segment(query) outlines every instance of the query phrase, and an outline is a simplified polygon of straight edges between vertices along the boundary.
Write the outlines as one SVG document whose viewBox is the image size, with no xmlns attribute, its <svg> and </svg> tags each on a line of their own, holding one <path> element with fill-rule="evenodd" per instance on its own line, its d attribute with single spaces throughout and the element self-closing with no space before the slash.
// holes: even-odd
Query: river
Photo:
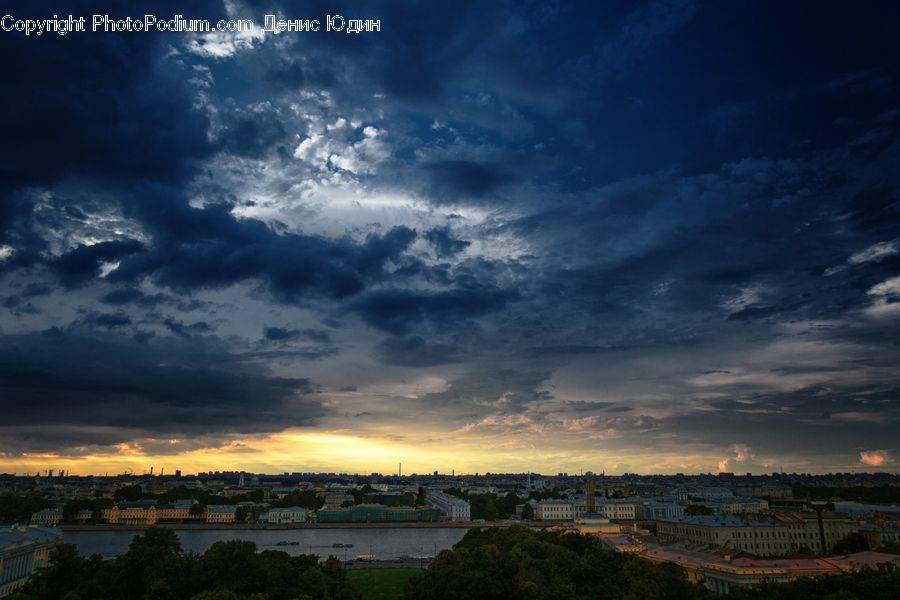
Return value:
<svg viewBox="0 0 900 600">
<path fill-rule="evenodd" d="M 205 552 L 215 542 L 237 539 L 255 542 L 259 550 L 282 550 L 292 555 L 305 554 L 316 554 L 322 558 L 333 555 L 342 560 L 353 559 L 358 554 L 374 554 L 378 560 L 392 560 L 407 556 L 435 555 L 442 550 L 450 548 L 464 536 L 467 530 L 463 528 L 360 528 L 262 530 L 238 529 L 176 530 L 184 551 L 197 554 Z M 63 535 L 63 542 L 75 544 L 80 554 L 87 555 L 99 554 L 105 557 L 113 557 L 125 553 L 131 540 L 141 532 L 134 531 L 66 531 Z M 279 542 L 297 542 L 297 545 L 278 545 Z M 349 548 L 337 548 L 335 544 L 353 545 Z"/>
</svg>

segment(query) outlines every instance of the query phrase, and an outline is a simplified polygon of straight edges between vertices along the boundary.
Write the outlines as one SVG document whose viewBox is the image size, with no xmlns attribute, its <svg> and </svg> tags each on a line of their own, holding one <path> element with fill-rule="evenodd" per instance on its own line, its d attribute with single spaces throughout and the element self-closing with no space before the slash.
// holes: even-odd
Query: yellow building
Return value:
<svg viewBox="0 0 900 600">
<path fill-rule="evenodd" d="M 234 523 L 236 520 L 236 506 L 232 505 L 211 505 L 207 507 L 206 516 L 206 523 Z"/>
<path fill-rule="evenodd" d="M 103 511 L 103 517 L 109 524 L 120 525 L 155 525 L 158 521 L 157 506 L 153 503 L 140 501 L 138 502 L 131 502 L 121 503 Z"/>
<path fill-rule="evenodd" d="M 36 525 L 40 525 L 44 526 L 53 527 L 57 526 L 62 519 L 63 514 L 61 509 L 55 508 L 47 508 L 34 513 L 31 518 L 31 522 Z"/>
<path fill-rule="evenodd" d="M 617 535 L 622 533 L 622 526 L 611 522 L 608 518 L 596 516 L 583 516 L 575 519 L 574 525 L 578 532 L 585 534 L 596 534 Z"/>
</svg>

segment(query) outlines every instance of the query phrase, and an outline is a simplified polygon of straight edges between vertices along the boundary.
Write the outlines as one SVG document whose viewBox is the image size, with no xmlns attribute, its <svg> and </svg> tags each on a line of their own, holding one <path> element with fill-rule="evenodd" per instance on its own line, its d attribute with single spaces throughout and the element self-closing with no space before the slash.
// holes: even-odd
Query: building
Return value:
<svg viewBox="0 0 900 600">
<path fill-rule="evenodd" d="M 732 549 L 736 552 L 744 552 L 758 556 L 785 556 L 796 552 L 788 535 L 788 530 L 783 524 L 766 521 L 751 521 L 729 516 L 686 516 L 681 518 L 661 520 L 657 522 L 657 536 L 664 540 L 689 542 L 727 549 Z"/>
<path fill-rule="evenodd" d="M 288 508 L 271 508 L 268 510 L 266 522 L 273 524 L 285 524 L 302 523 L 306 522 L 308 515 L 308 510 L 304 507 L 293 506 Z"/>
<path fill-rule="evenodd" d="M 371 504 L 380 504 L 388 506 L 414 506 L 416 498 L 414 493 L 406 492 L 372 492 L 365 495 L 365 502 Z"/>
<path fill-rule="evenodd" d="M 697 497 L 709 500 L 709 499 L 724 498 L 730 497 L 734 495 L 730 489 L 726 487 L 716 486 L 705 486 L 703 487 L 699 487 L 688 493 L 688 497 Z"/>
<path fill-rule="evenodd" d="M 828 554 L 832 552 L 836 543 L 851 534 L 859 532 L 859 525 L 855 520 L 833 513 L 822 513 L 822 530 L 819 529 L 819 521 L 817 515 L 811 512 L 795 512 L 777 515 L 773 517 L 774 521 L 783 524 L 787 529 L 792 551 L 797 552 L 805 548 L 816 554 Z M 822 542 L 822 535 L 824 535 L 824 548 Z"/>
<path fill-rule="evenodd" d="M 768 510 L 769 506 L 768 501 L 762 499 L 734 496 L 732 497 L 719 497 L 707 499 L 696 504 L 708 507 L 712 510 L 714 515 L 722 514 L 727 515 L 749 514 L 762 512 Z"/>
<path fill-rule="evenodd" d="M 327 494 L 324 501 L 324 508 L 335 508 L 340 507 L 349 502 L 351 504 L 355 503 L 355 499 L 353 495 L 340 493 L 334 493 L 330 494 Z"/>
<path fill-rule="evenodd" d="M 900 528 L 889 527 L 874 523 L 867 523 L 860 526 L 859 531 L 866 539 L 871 549 L 877 549 L 889 543 L 893 543 L 900 544 Z"/>
<path fill-rule="evenodd" d="M 534 515 L 536 520 L 553 521 L 572 521 L 575 517 L 575 507 L 573 502 L 567 500 L 551 499 L 539 501 L 534 508 Z"/>
<path fill-rule="evenodd" d="M 234 523 L 236 520 L 237 507 L 233 505 L 208 505 L 206 512 L 206 523 Z"/>
<path fill-rule="evenodd" d="M 777 499 L 788 499 L 792 498 L 792 489 L 790 486 L 773 484 L 763 484 L 759 485 L 749 484 L 743 484 L 733 487 L 735 495 L 747 497 Z"/>
<path fill-rule="evenodd" d="M 273 486 L 270 491 L 271 495 L 279 499 L 282 499 L 287 496 L 291 494 L 299 491 L 299 486 Z"/>
<path fill-rule="evenodd" d="M 596 502 L 596 514 L 600 515 L 609 519 L 634 521 L 638 515 L 643 516 L 643 501 L 639 498 L 626 498 L 622 499 L 603 499 Z"/>
<path fill-rule="evenodd" d="M 469 503 L 466 501 L 437 490 L 430 490 L 426 492 L 426 501 L 434 507 L 440 510 L 452 521 L 462 521 L 466 522 L 471 521 L 471 509 Z"/>
<path fill-rule="evenodd" d="M 820 529 L 818 517 L 815 513 L 786 513 L 774 516 L 769 520 L 747 520 L 728 515 L 684 517 L 659 521 L 657 533 L 661 538 L 699 543 L 742 551 L 758 556 L 788 556 L 810 552 L 815 554 L 826 555 L 832 552 L 836 543 L 851 534 L 860 531 L 856 521 L 834 514 L 823 515 Z"/>
<path fill-rule="evenodd" d="M 840 557 L 822 558 L 795 558 L 773 559 L 741 558 L 732 559 L 719 557 L 704 553 L 675 548 L 649 546 L 641 552 L 641 556 L 655 562 L 672 562 L 683 568 L 689 581 L 700 583 L 709 589 L 723 594 L 735 587 L 750 587 L 769 582 L 775 583 L 788 582 L 801 578 L 851 572 L 866 567 L 875 567 L 880 564 L 889 563 L 900 565 L 900 556 L 870 552 L 864 552 Z"/>
<path fill-rule="evenodd" d="M 141 500 L 133 502 L 122 502 L 110 508 L 104 509 L 102 518 L 110 524 L 121 525 L 155 525 L 158 521 L 156 500 Z"/>
<path fill-rule="evenodd" d="M 189 520 L 202 518 L 202 515 L 199 513 L 195 515 L 191 514 L 191 510 L 194 504 L 193 500 L 179 500 L 171 504 L 158 507 L 156 511 L 158 522 L 170 521 L 180 522 Z"/>
<path fill-rule="evenodd" d="M 646 500 L 643 504 L 643 515 L 644 519 L 653 520 L 678 519 L 684 516 L 684 506 L 678 503 L 674 497 L 662 497 Z"/>
<path fill-rule="evenodd" d="M 94 520 L 94 511 L 87 509 L 80 509 L 76 514 L 76 521 L 80 523 L 86 523 L 90 521 Z"/>
<path fill-rule="evenodd" d="M 60 522 L 62 520 L 63 514 L 62 510 L 57 508 L 47 508 L 34 513 L 31 518 L 31 522 L 36 525 L 40 525 L 50 527 L 56 527 Z"/>
<path fill-rule="evenodd" d="M 440 520 L 443 515 L 443 511 L 436 509 L 425 509 L 409 507 L 393 507 L 371 504 L 361 504 L 350 507 L 322 508 L 317 513 L 317 520 L 321 523 L 364 523 L 387 522 L 405 522 L 428 521 L 432 522 Z"/>
<path fill-rule="evenodd" d="M 617 535 L 621 534 L 622 530 L 622 526 L 612 522 L 607 518 L 596 516 L 582 516 L 575 519 L 575 528 L 579 533 L 588 534 Z"/>
<path fill-rule="evenodd" d="M 30 575 L 40 568 L 48 565 L 50 551 L 61 538 L 61 531 L 35 526 L 29 527 L 0 529 L 0 598 L 8 596 L 26 582 Z"/>
</svg>

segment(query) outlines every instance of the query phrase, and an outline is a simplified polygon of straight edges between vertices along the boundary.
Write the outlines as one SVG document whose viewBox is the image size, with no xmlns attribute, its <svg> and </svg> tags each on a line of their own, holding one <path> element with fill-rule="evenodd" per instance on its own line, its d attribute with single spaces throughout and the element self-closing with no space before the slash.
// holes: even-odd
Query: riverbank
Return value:
<svg viewBox="0 0 900 600">
<path fill-rule="evenodd" d="M 539 523 L 535 522 L 506 521 L 486 522 L 459 522 L 444 521 L 440 522 L 387 522 L 365 523 L 306 523 L 288 524 L 206 523 L 160 523 L 153 525 L 123 525 L 95 524 L 61 525 L 60 528 L 65 532 L 104 532 L 142 531 L 150 527 L 159 527 L 177 530 L 248 530 L 271 531 L 329 529 L 466 529 L 484 527 L 501 527 L 524 526 L 541 529 L 562 525 L 562 523 L 544 521 Z"/>
</svg>

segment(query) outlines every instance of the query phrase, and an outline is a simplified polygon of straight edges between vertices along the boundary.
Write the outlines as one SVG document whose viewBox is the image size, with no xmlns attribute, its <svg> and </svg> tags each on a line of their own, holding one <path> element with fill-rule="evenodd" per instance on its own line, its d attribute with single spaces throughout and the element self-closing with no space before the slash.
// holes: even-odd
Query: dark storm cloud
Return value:
<svg viewBox="0 0 900 600">
<path fill-rule="evenodd" d="M 438 162 L 428 164 L 423 167 L 427 175 L 428 187 L 426 191 L 429 197 L 437 201 L 443 201 L 451 203 L 482 199 L 510 181 L 510 176 L 498 171 L 497 167 L 492 165 L 483 165 L 472 162 L 455 160 Z"/>
<path fill-rule="evenodd" d="M 154 180 L 181 181 L 209 151 L 206 134 L 207 123 L 201 114 L 191 109 L 191 99 L 186 89 L 158 68 L 157 62 L 167 50 L 165 37 L 151 33 L 143 35 L 115 35 L 93 34 L 42 37 L 39 44 L 22 35 L 4 35 L 0 41 L 0 52 L 15 68 L 8 71 L 4 82 L 5 92 L 0 100 L 0 123 L 6 139 L 0 148 L 0 179 L 4 188 L 48 184 L 63 176 L 89 173 L 111 179 L 149 178 Z M 59 8 L 59 14 L 90 14 L 99 7 L 85 3 L 67 3 Z M 209 15 L 222 14 L 221 4 L 210 2 L 190 8 Z M 158 2 L 155 11 L 175 8 Z"/>
<path fill-rule="evenodd" d="M 110 329 L 127 326 L 131 324 L 132 322 L 131 318 L 124 314 L 120 313 L 103 313 L 101 314 L 93 315 L 86 319 L 85 322 L 94 326 Z"/>
<path fill-rule="evenodd" d="M 80 245 L 52 262 L 52 268 L 57 273 L 64 284 L 71 286 L 85 283 L 93 280 L 100 274 L 102 264 L 106 262 L 114 262 L 141 251 L 144 247 L 142 243 L 134 240 L 102 242 L 88 246 Z"/>
<path fill-rule="evenodd" d="M 195 335 L 213 332 L 215 328 L 205 321 L 200 321 L 188 324 L 170 317 L 163 319 L 163 325 L 170 331 L 175 334 L 186 338 Z"/>
<path fill-rule="evenodd" d="M 112 291 L 104 295 L 101 299 L 102 302 L 113 305 L 122 305 L 146 300 L 146 295 L 138 289 L 132 288 L 120 288 Z"/>
<path fill-rule="evenodd" d="M 214 205 L 201 209 L 191 207 L 179 200 L 155 195 L 155 203 L 149 200 L 130 206 L 131 213 L 154 234 L 155 242 L 147 251 L 135 254 L 121 261 L 121 266 L 108 276 L 111 281 L 134 282 L 148 276 L 159 284 L 182 290 L 223 287 L 248 279 L 262 279 L 275 299 L 285 302 L 296 302 L 305 293 L 322 294 L 334 298 L 343 298 L 360 292 L 369 284 L 385 277 L 386 262 L 399 258 L 415 238 L 415 231 L 402 226 L 394 227 L 382 235 L 370 234 L 361 244 L 348 239 L 336 239 L 291 233 L 279 234 L 260 221 L 236 219 L 225 205 Z"/>
<path fill-rule="evenodd" d="M 402 334 L 410 331 L 413 327 L 426 321 L 434 324 L 439 328 L 453 327 L 461 320 L 476 318 L 499 310 L 520 297 L 514 290 L 486 289 L 465 289 L 435 292 L 423 292 L 393 289 L 369 292 L 354 301 L 351 305 L 351 309 L 358 313 L 366 323 L 374 327 L 396 334 Z"/>
<path fill-rule="evenodd" d="M 274 377 L 207 342 L 202 344 L 170 338 L 138 345 L 118 335 L 56 330 L 47 335 L 7 335 L 0 338 L 0 407 L 7 416 L 0 426 L 7 450 L 17 452 L 52 447 L 54 442 L 74 445 L 109 444 L 129 441 L 129 436 L 164 438 L 213 433 L 246 433 L 276 431 L 290 425 L 305 426 L 325 413 L 319 403 L 308 396 L 313 387 L 307 379 Z M 95 438 L 94 428 L 106 428 L 105 438 Z M 122 428 L 119 436 L 108 430 Z"/>
<path fill-rule="evenodd" d="M 266 327 L 263 331 L 264 338 L 268 341 L 279 343 L 284 342 L 291 342 L 301 340 L 323 343 L 331 343 L 331 338 L 328 332 L 322 330 L 308 329 L 303 330 L 295 329 L 287 329 L 279 327 Z"/>
<path fill-rule="evenodd" d="M 472 243 L 468 241 L 458 239 L 454 237 L 449 227 L 441 227 L 432 229 L 426 232 L 423 237 L 432 244 L 438 256 L 442 258 L 451 257 L 464 251 Z"/>
<path fill-rule="evenodd" d="M 381 342 L 376 351 L 380 361 L 387 364 L 403 366 L 424 367 L 450 363 L 460 362 L 465 358 L 473 358 L 475 352 L 471 351 L 464 353 L 463 349 L 453 344 L 449 344 L 436 341 L 429 342 L 419 336 L 406 336 L 404 337 L 391 337 Z"/>
</svg>

